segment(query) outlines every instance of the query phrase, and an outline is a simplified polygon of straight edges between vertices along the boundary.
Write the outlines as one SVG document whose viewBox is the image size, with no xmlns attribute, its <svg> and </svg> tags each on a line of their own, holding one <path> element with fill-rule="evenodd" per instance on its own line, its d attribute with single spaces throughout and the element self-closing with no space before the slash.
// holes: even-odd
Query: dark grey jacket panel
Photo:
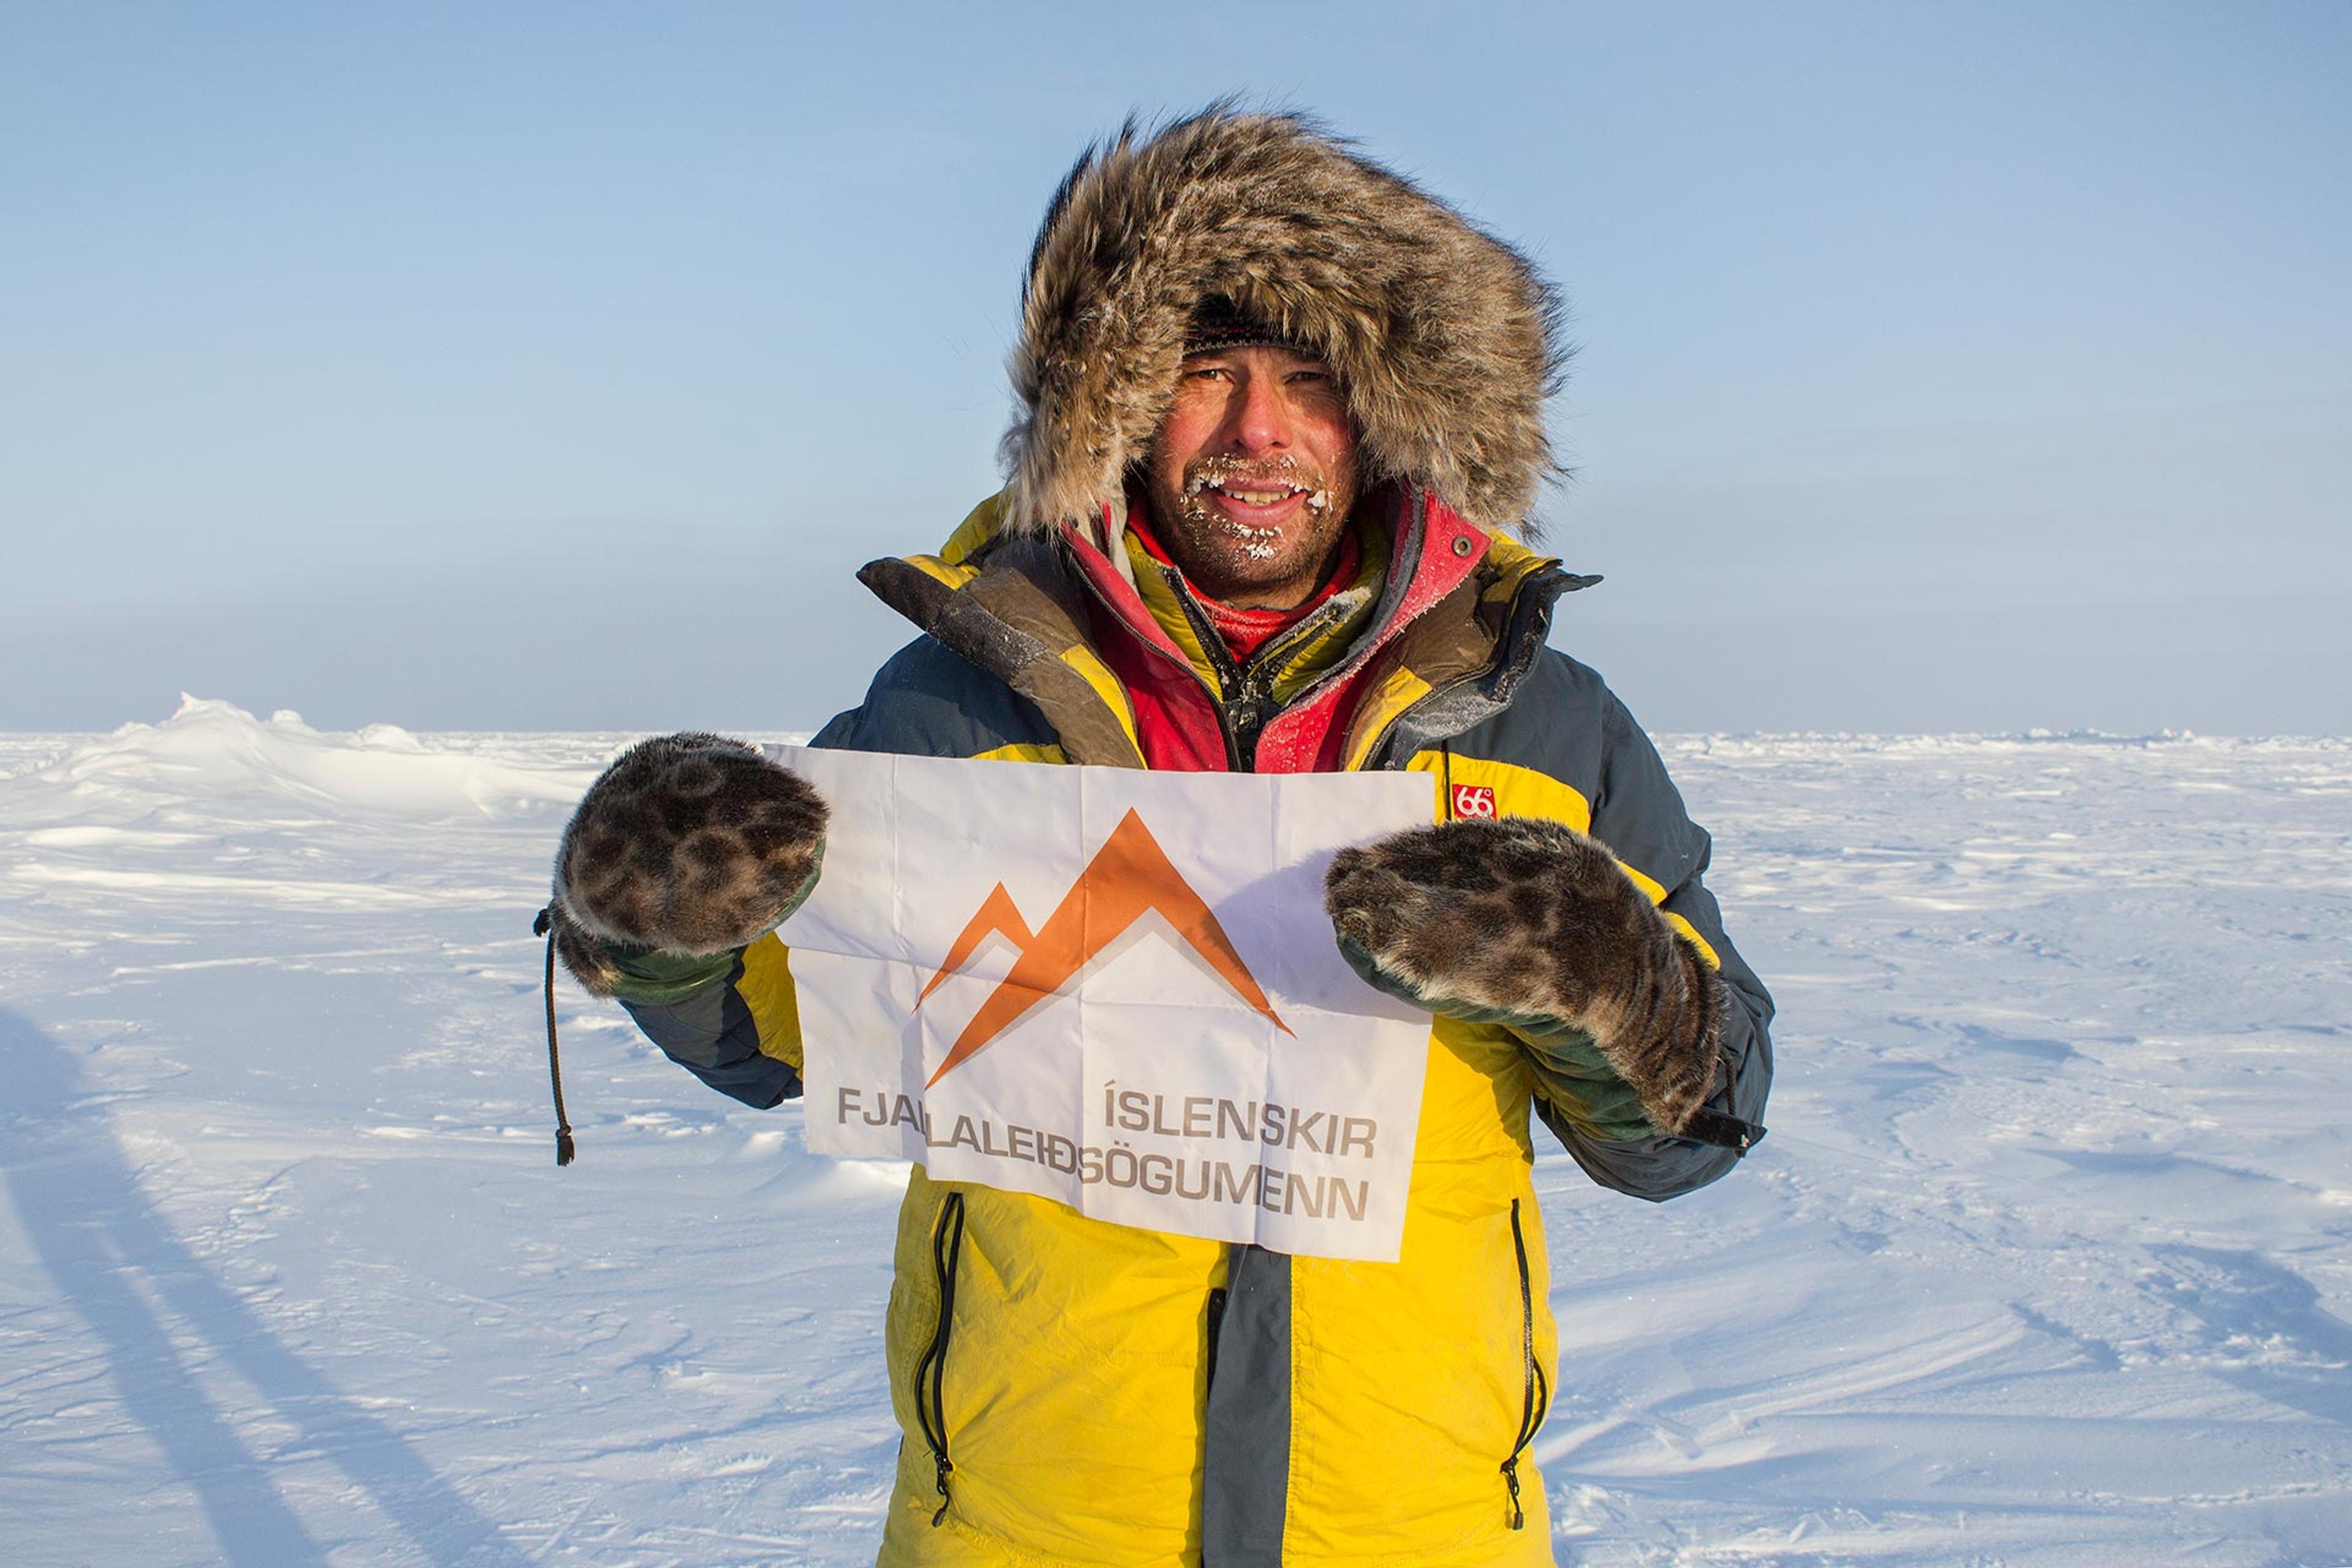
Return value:
<svg viewBox="0 0 2352 1568">
<path fill-rule="evenodd" d="M 817 747 L 923 756 L 972 757 L 1008 744 L 1054 744 L 1058 737 L 1034 704 L 1014 692 L 1003 679 L 981 668 L 927 635 L 900 648 L 877 672 L 861 706 L 835 716 L 811 741 Z"/>
<path fill-rule="evenodd" d="M 650 1040 L 709 1087 L 758 1109 L 769 1109 L 803 1094 L 802 1078 L 791 1064 L 761 1053 L 755 1021 L 736 987 L 744 973 L 740 952 L 723 984 L 714 984 L 674 1004 L 621 1003 Z"/>
<path fill-rule="evenodd" d="M 1455 754 L 1533 767 L 1579 791 L 1592 808 L 1591 833 L 1620 858 L 1667 889 L 1662 908 L 1687 921 L 1717 954 L 1727 995 L 1722 1039 L 1726 1068 L 1710 1106 L 1759 1125 L 1773 1071 L 1768 1028 L 1774 1006 L 1769 993 L 1725 934 L 1717 903 L 1703 883 L 1712 845 L 1706 831 L 1692 822 L 1654 745 L 1595 671 L 1549 647 L 1538 658 L 1506 710 L 1445 742 Z M 1537 1110 L 1587 1173 L 1602 1184 L 1654 1202 L 1689 1192 L 1727 1173 L 1740 1157 L 1729 1149 L 1666 1135 L 1623 1141 L 1595 1138 L 1581 1132 L 1540 1097 Z"/>
</svg>

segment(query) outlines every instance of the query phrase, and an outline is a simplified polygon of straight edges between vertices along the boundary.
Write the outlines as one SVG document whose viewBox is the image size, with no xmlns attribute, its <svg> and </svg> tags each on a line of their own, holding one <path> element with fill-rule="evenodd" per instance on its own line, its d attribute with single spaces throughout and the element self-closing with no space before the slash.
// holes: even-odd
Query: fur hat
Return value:
<svg viewBox="0 0 2352 1568">
<path fill-rule="evenodd" d="M 1131 119 L 1113 141 L 1087 150 L 1054 197 L 1033 249 L 1011 374 L 1020 410 L 1002 449 L 1018 494 L 1015 525 L 1034 530 L 1095 515 L 1116 497 L 1163 418 L 1198 308 L 1213 298 L 1286 342 L 1312 348 L 1339 374 L 1361 443 L 1365 477 L 1411 480 L 1477 525 L 1520 531 L 1542 480 L 1558 471 L 1543 426 L 1542 402 L 1561 384 L 1568 349 L 1558 341 L 1559 298 L 1520 254 L 1301 115 L 1241 112 L 1228 100 L 1146 135 Z"/>
</svg>

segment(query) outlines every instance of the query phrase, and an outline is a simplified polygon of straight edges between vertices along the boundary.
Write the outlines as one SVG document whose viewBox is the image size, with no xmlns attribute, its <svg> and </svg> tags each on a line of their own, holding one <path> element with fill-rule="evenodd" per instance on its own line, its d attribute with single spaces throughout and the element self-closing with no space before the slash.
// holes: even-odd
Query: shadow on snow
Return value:
<svg viewBox="0 0 2352 1568">
<path fill-rule="evenodd" d="M 42 1263 L 104 1347 L 123 1408 L 144 1427 L 200 1501 L 227 1563 L 254 1568 L 325 1568 L 326 1554 L 272 1483 L 268 1459 L 255 1456 L 194 1376 L 181 1346 L 194 1342 L 243 1377 L 304 1440 L 369 1494 L 393 1523 L 436 1566 L 522 1564 L 529 1560 L 384 1422 L 360 1406 L 278 1340 L 254 1309 L 189 1252 L 124 1162 L 105 1113 L 93 1102 L 69 1051 L 20 1016 L 0 1007 L 0 1079 L 11 1128 L 0 1155 L 12 1198 Z"/>
</svg>

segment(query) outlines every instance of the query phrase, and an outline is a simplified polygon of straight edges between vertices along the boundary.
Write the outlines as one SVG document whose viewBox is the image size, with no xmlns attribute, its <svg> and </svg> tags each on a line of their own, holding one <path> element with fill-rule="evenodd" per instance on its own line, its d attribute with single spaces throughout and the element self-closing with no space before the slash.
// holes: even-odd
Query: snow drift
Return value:
<svg viewBox="0 0 2352 1568">
<path fill-rule="evenodd" d="M 593 780 L 595 769 L 526 767 L 443 741 L 425 742 L 394 724 L 373 724 L 349 736 L 322 734 L 289 710 L 277 711 L 265 723 L 229 703 L 184 695 L 178 710 L 160 724 L 127 723 L 107 738 L 81 744 L 32 776 L 59 788 L 79 813 L 108 814 L 110 808 L 199 804 L 216 809 L 270 804 L 302 807 L 321 816 L 357 813 L 419 819 L 509 816 L 576 800 Z"/>
</svg>

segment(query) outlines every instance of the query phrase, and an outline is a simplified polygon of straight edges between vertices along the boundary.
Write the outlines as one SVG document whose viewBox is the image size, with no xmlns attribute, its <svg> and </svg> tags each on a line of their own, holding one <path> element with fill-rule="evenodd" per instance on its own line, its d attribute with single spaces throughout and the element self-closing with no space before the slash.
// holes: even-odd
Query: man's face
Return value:
<svg viewBox="0 0 2352 1568">
<path fill-rule="evenodd" d="M 1173 401 L 1146 458 L 1147 500 L 1154 531 L 1171 557 L 1201 593 L 1237 606 L 1287 609 L 1303 603 L 1319 584 L 1356 498 L 1356 435 L 1336 377 L 1327 363 L 1279 347 L 1253 346 L 1197 353 L 1183 360 Z"/>
</svg>

